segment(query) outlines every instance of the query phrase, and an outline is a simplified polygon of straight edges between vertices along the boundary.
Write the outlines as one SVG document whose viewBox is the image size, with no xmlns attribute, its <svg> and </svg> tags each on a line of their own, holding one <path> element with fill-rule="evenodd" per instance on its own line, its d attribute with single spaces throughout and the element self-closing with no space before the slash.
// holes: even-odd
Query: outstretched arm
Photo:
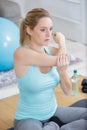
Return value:
<svg viewBox="0 0 87 130">
<path fill-rule="evenodd" d="M 47 66 L 45 67 L 50 66 L 48 67 L 52 66 L 56 66 L 57 64 L 57 56 L 49 56 L 49 55 L 45 53 L 41 53 L 34 51 L 31 49 L 23 47 L 21 47 L 17 49 L 14 54 L 14 60 L 18 62 L 16 63 L 18 63 L 25 66 L 33 65 L 40 66 L 44 66 L 42 67 Z"/>
</svg>

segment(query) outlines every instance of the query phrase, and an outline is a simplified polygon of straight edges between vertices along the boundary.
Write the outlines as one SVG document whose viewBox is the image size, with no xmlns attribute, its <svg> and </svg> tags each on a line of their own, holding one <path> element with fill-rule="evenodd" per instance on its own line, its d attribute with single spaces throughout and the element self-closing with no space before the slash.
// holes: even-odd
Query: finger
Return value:
<svg viewBox="0 0 87 130">
<path fill-rule="evenodd" d="M 57 59 L 57 66 L 61 67 L 62 65 L 62 55 L 59 55 Z"/>
<path fill-rule="evenodd" d="M 60 57 L 60 66 L 63 66 L 63 54 L 61 54 Z"/>
<path fill-rule="evenodd" d="M 65 61 L 66 65 L 69 65 L 69 58 L 67 54 L 66 53 Z"/>
<path fill-rule="evenodd" d="M 57 56 L 57 66 L 60 66 L 60 58 L 61 57 Z"/>
<path fill-rule="evenodd" d="M 59 60 L 60 66 L 63 66 L 64 62 L 64 55 L 62 53 L 59 57 Z"/>
<path fill-rule="evenodd" d="M 63 64 L 65 67 L 67 59 L 66 54 L 63 54 Z"/>
</svg>

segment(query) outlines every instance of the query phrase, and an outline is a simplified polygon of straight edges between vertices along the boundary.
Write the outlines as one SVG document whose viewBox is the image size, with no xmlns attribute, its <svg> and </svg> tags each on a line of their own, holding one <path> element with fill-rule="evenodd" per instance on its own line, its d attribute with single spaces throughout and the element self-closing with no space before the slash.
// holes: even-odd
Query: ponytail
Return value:
<svg viewBox="0 0 87 130">
<path fill-rule="evenodd" d="M 27 36 L 26 30 L 24 22 L 24 19 L 23 19 L 20 24 L 20 44 L 22 45 L 26 44 L 24 42 Z"/>
</svg>

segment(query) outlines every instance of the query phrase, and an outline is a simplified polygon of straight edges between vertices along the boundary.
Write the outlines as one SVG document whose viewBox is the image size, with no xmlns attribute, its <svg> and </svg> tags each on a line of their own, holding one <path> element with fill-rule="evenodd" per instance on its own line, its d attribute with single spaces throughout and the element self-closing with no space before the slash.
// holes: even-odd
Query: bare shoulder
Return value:
<svg viewBox="0 0 87 130">
<path fill-rule="evenodd" d="M 22 46 L 21 46 L 15 50 L 14 54 L 14 58 L 18 59 L 22 59 L 24 56 L 25 58 L 28 53 L 29 55 L 29 50 L 31 50 Z"/>
<path fill-rule="evenodd" d="M 35 57 L 35 55 L 36 53 L 29 48 L 27 48 L 23 46 L 20 47 L 15 50 L 14 57 L 15 62 L 25 65 L 28 64 L 29 65 L 31 60 L 29 59 L 33 59 L 31 58 Z M 34 53 L 35 53 L 35 54 L 34 55 Z"/>
<path fill-rule="evenodd" d="M 49 46 L 49 48 L 53 55 L 57 55 L 58 51 L 58 48 L 57 47 Z"/>
<path fill-rule="evenodd" d="M 20 53 L 23 53 L 25 49 L 24 47 L 20 47 L 16 49 L 14 53 L 14 57 L 16 57 L 20 55 L 22 54 Z"/>
<path fill-rule="evenodd" d="M 26 50 L 26 48 L 24 47 L 20 47 L 16 49 L 14 55 L 14 67 L 16 74 L 17 77 L 21 77 L 26 73 L 29 68 L 29 66 L 24 65 L 27 63 L 24 61 L 24 57 L 23 56 Z"/>
</svg>

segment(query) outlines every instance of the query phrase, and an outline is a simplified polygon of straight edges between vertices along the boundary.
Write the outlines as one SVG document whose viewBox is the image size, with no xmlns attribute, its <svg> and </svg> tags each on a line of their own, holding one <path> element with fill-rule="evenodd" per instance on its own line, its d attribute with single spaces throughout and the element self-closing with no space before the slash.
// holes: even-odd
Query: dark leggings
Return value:
<svg viewBox="0 0 87 130">
<path fill-rule="evenodd" d="M 29 119 L 17 120 L 14 121 L 14 130 L 87 130 L 87 108 L 70 107 L 68 107 L 58 106 L 58 107 L 54 115 L 55 116 L 57 116 L 62 122 L 66 123 L 68 123 L 64 125 L 60 128 L 56 123 L 51 121 L 52 122 L 48 122 L 48 120 L 42 121 L 37 120 L 33 119 Z"/>
</svg>

